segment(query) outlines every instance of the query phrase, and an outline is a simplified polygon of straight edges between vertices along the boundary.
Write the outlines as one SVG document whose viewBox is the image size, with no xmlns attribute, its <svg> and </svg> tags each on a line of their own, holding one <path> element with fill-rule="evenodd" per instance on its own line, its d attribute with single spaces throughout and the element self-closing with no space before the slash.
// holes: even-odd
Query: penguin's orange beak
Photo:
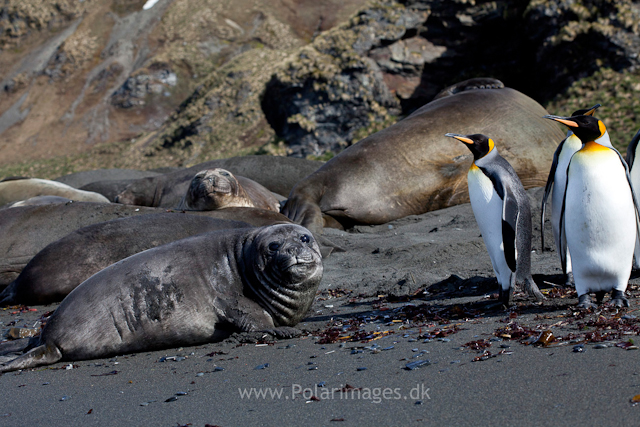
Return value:
<svg viewBox="0 0 640 427">
<path fill-rule="evenodd" d="M 567 117 L 563 117 L 551 115 L 546 115 L 542 117 L 545 118 L 553 120 L 561 123 L 569 127 L 573 127 L 576 128 L 580 126 L 578 125 L 579 124 Z"/>
<path fill-rule="evenodd" d="M 454 138 L 464 143 L 469 145 L 473 145 L 474 143 L 474 141 L 467 137 L 466 136 L 452 133 L 448 133 L 444 135 L 448 137 Z"/>
</svg>

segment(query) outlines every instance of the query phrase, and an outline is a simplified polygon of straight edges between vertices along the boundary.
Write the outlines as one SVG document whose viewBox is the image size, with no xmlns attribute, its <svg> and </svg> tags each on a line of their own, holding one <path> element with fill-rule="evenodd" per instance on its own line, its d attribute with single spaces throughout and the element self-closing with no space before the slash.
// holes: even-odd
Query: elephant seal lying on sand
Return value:
<svg viewBox="0 0 640 427">
<path fill-rule="evenodd" d="M 74 231 L 85 226 L 114 219 L 145 214 L 167 212 L 165 209 L 100 203 L 74 202 L 34 206 L 27 206 L 0 210 L 0 275 L 0 290 L 15 280 L 28 262 L 44 247 Z M 173 215 L 195 215 L 216 218 L 243 221 L 255 226 L 269 225 L 278 222 L 289 222 L 288 218 L 276 212 L 253 208 L 228 208 L 214 211 L 195 211 L 186 213 L 174 212 Z"/>
<path fill-rule="evenodd" d="M 463 134 L 488 133 L 502 149 L 503 156 L 512 164 L 526 188 L 544 186 L 557 141 L 564 137 L 563 131 L 556 125 L 542 118 L 548 112 L 535 101 L 514 89 L 500 88 L 501 83 L 494 79 L 472 79 L 442 91 L 451 94 L 437 99 L 425 105 L 403 120 L 350 146 L 295 186 L 281 212 L 295 222 L 305 226 L 315 233 L 321 233 L 323 226 L 349 227 L 355 224 L 381 224 L 402 217 L 439 209 L 468 201 L 466 173 L 472 157 L 465 147 L 444 136 L 448 132 Z"/>
<path fill-rule="evenodd" d="M 127 257 L 151 248 L 191 236 L 222 229 L 251 227 L 249 223 L 191 215 L 182 215 L 174 213 L 158 213 L 117 219 L 83 227 L 48 245 L 33 257 L 14 281 L 0 293 L 0 306 L 21 304 L 30 305 L 58 302 L 89 277 L 112 264 Z"/>
<path fill-rule="evenodd" d="M 58 196 L 67 198 L 76 201 L 106 203 L 110 203 L 109 199 L 101 194 L 89 191 L 79 190 L 68 185 L 55 181 L 32 178 L 23 178 L 21 179 L 11 179 L 0 182 L 0 206 L 10 203 L 29 199 L 38 196 Z"/>
<path fill-rule="evenodd" d="M 279 212 L 280 205 L 275 196 L 265 187 L 250 179 L 240 176 L 236 176 L 223 168 L 217 168 L 199 171 L 194 177 L 184 197 L 176 209 L 191 210 L 213 210 L 231 207 L 254 207 Z"/>
<path fill-rule="evenodd" d="M 114 199 L 119 203 L 143 206 L 166 207 L 174 208 L 180 202 L 186 192 L 195 174 L 205 169 L 223 168 L 237 175 L 245 177 L 255 181 L 274 193 L 286 196 L 296 183 L 322 166 L 323 162 L 287 157 L 264 155 L 253 155 L 214 160 L 202 163 L 186 169 L 155 177 L 140 179 L 133 182 Z"/>
<path fill-rule="evenodd" d="M 89 278 L 67 296 L 47 322 L 39 337 L 0 344 L 0 353 L 15 351 L 18 346 L 33 348 L 23 355 L 0 366 L 0 373 L 54 363 L 61 360 L 78 360 L 107 357 L 112 355 L 207 343 L 220 339 L 231 330 L 250 331 L 265 331 L 280 337 L 291 337 L 300 333 L 292 327 L 303 319 L 313 300 L 322 276 L 323 268 L 319 248 L 310 232 L 296 224 L 280 224 L 261 228 L 218 231 L 188 238 L 139 253 L 114 264 Z"/>
</svg>

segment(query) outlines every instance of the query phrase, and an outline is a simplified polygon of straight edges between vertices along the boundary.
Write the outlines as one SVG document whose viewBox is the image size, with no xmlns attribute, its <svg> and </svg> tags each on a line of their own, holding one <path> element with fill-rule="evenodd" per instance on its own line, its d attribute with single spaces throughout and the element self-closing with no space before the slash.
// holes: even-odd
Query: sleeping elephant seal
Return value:
<svg viewBox="0 0 640 427">
<path fill-rule="evenodd" d="M 114 204 L 78 202 L 33 206 L 27 206 L 0 210 L 0 281 L 0 291 L 15 280 L 26 265 L 38 252 L 51 243 L 82 227 L 119 218 L 146 214 L 168 212 L 165 209 Z M 174 212 L 173 215 L 194 215 L 248 222 L 253 226 L 261 226 L 273 224 L 277 222 L 291 222 L 288 218 L 279 213 L 256 208 L 228 208 L 214 211 L 195 211 L 186 213 Z"/>
<path fill-rule="evenodd" d="M 11 208 L 27 206 L 37 206 L 51 204 L 72 202 L 72 200 L 68 198 L 59 196 L 36 196 L 23 200 L 9 203 L 1 207 L 0 209 L 4 209 Z"/>
<path fill-rule="evenodd" d="M 32 178 L 25 178 L 23 179 L 11 179 L 0 182 L 0 206 L 10 203 L 24 200 L 39 196 L 58 196 L 67 198 L 76 201 L 110 203 L 109 199 L 98 193 L 76 189 L 68 185 L 55 181 Z"/>
<path fill-rule="evenodd" d="M 79 188 L 80 190 L 89 191 L 101 194 L 105 197 L 112 202 L 116 202 L 116 197 L 130 185 L 130 184 L 136 180 L 129 180 L 124 179 L 120 180 L 112 180 L 98 181 L 86 184 Z"/>
<path fill-rule="evenodd" d="M 229 207 L 255 207 L 279 212 L 279 203 L 275 196 L 267 189 L 253 180 L 240 176 L 236 176 L 227 170 L 220 168 L 201 170 L 194 177 L 185 195 L 176 209 L 204 211 L 221 209 Z"/>
<path fill-rule="evenodd" d="M 68 295 L 50 318 L 38 338 L 23 339 L 23 349 L 31 348 L 27 353 L 0 366 L 0 373 L 54 363 L 61 360 L 79 360 L 108 357 L 113 355 L 208 343 L 222 338 L 232 331 L 265 331 L 279 337 L 291 337 L 300 333 L 292 327 L 303 319 L 313 300 L 322 276 L 323 268 L 318 246 L 309 231 L 295 224 L 279 224 L 260 228 L 227 230 L 191 237 L 139 253 L 110 266 L 89 278 Z M 0 346 L 0 353 L 15 350 L 16 342 Z"/>
<path fill-rule="evenodd" d="M 146 206 L 175 208 L 185 194 L 195 174 L 205 169 L 223 168 L 237 175 L 245 177 L 255 181 L 276 194 L 287 195 L 296 183 L 318 169 L 324 163 L 317 161 L 288 157 L 264 155 L 253 155 L 207 161 L 189 168 L 159 176 L 140 179 L 133 182 L 114 199 L 117 203 Z"/>
<path fill-rule="evenodd" d="M 494 79 L 474 79 L 456 85 L 466 90 L 444 89 L 446 95 L 425 105 L 403 120 L 350 146 L 295 186 L 281 212 L 316 233 L 321 232 L 323 226 L 351 226 L 355 224 L 381 224 L 402 217 L 439 209 L 468 201 L 466 173 L 473 158 L 463 144 L 452 143 L 445 133 L 473 134 L 478 133 L 489 134 L 502 149 L 503 156 L 512 164 L 526 188 L 544 185 L 557 142 L 565 136 L 558 126 L 542 118 L 548 112 L 535 101 L 514 89 L 498 87 L 502 84 Z"/>
<path fill-rule="evenodd" d="M 239 228 L 247 228 L 252 226 L 246 222 L 172 213 L 157 213 L 111 220 L 83 227 L 48 245 L 33 257 L 14 281 L 0 293 L 0 306 L 23 304 L 27 305 L 46 304 L 60 301 L 75 288 L 92 275 L 120 260 L 142 251 L 191 236 L 222 229 Z"/>
<path fill-rule="evenodd" d="M 54 179 L 54 180 L 71 186 L 75 188 L 80 188 L 91 183 L 115 180 L 125 180 L 132 181 L 138 179 L 161 175 L 163 172 L 153 171 L 143 171 L 131 169 L 102 169 L 90 170 L 72 173 Z"/>
</svg>

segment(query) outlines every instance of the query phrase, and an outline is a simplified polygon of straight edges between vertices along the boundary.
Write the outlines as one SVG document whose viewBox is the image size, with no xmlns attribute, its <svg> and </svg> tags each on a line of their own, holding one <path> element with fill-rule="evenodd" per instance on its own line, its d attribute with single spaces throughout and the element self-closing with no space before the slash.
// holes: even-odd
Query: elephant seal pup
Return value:
<svg viewBox="0 0 640 427">
<path fill-rule="evenodd" d="M 187 191 L 191 181 L 196 173 L 205 169 L 223 168 L 236 174 L 254 180 L 276 194 L 288 195 L 295 184 L 318 169 L 324 163 L 317 161 L 288 157 L 265 155 L 249 155 L 208 161 L 183 170 L 176 171 L 159 176 L 140 179 L 133 182 L 114 199 L 118 203 L 145 206 L 174 208 L 179 203 Z"/>
<path fill-rule="evenodd" d="M 491 135 L 497 145 L 503 148 L 503 155 L 513 166 L 526 188 L 544 185 L 556 145 L 554 141 L 561 140 L 565 135 L 559 127 L 545 122 L 546 110 L 534 100 L 511 88 L 486 88 L 502 86 L 498 80 L 482 79 L 479 86 L 468 80 L 458 84 L 463 90 L 451 89 L 442 92 L 451 94 L 428 103 L 403 120 L 350 146 L 295 186 L 281 212 L 297 223 L 301 223 L 315 233 L 320 233 L 323 226 L 348 227 L 357 224 L 381 224 L 402 217 L 439 209 L 468 201 L 466 175 L 471 155 L 464 146 L 444 136 L 448 132 L 463 134 L 485 133 Z"/>
<path fill-rule="evenodd" d="M 47 322 L 39 337 L 22 341 L 28 352 L 0 366 L 0 373 L 54 363 L 61 360 L 82 360 L 135 352 L 202 344 L 221 339 L 232 331 L 266 331 L 278 337 L 291 337 L 300 334 L 293 326 L 303 319 L 313 300 L 322 276 L 323 268 L 318 246 L 309 230 L 294 224 L 280 224 L 260 228 L 225 230 L 191 237 L 139 253 L 110 266 L 89 278 L 67 296 Z M 15 351 L 16 342 L 0 346 L 0 353 L 6 353 L 7 347 Z"/>
<path fill-rule="evenodd" d="M 239 228 L 248 228 L 252 226 L 245 222 L 173 213 L 157 213 L 112 220 L 83 227 L 48 245 L 33 257 L 14 281 L 0 293 L 0 306 L 20 304 L 32 305 L 58 302 L 89 277 L 112 264 L 127 257 L 151 248 L 195 235 L 222 229 Z"/>
<path fill-rule="evenodd" d="M 279 203 L 275 196 L 267 189 L 253 180 L 244 177 L 236 176 L 223 168 L 217 168 L 199 171 L 192 180 L 188 190 L 176 209 L 201 211 L 222 209 L 228 207 L 255 207 L 279 212 Z"/>
<path fill-rule="evenodd" d="M 94 192 L 79 190 L 65 184 L 55 181 L 32 178 L 26 178 L 22 179 L 13 179 L 0 182 L 0 206 L 38 196 L 58 196 L 67 198 L 76 201 L 94 202 L 103 203 L 111 203 L 108 199 L 102 195 Z"/>
</svg>

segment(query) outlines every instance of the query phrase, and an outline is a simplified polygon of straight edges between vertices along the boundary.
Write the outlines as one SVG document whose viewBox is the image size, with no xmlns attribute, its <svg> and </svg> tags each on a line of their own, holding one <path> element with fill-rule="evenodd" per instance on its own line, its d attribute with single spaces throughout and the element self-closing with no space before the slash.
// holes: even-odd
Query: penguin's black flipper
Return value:
<svg viewBox="0 0 640 427">
<path fill-rule="evenodd" d="M 566 138 L 561 141 L 554 153 L 552 164 L 550 170 L 545 188 L 545 191 L 542 199 L 541 208 L 541 251 L 544 252 L 545 243 L 544 242 L 544 223 L 545 219 L 546 203 L 554 182 L 555 175 L 558 164 L 559 155 L 561 152 L 565 142 Z"/>
<path fill-rule="evenodd" d="M 566 178 L 565 189 L 563 197 L 563 201 L 560 215 L 559 232 L 560 241 L 559 245 L 561 262 L 562 268 L 565 275 L 567 274 L 567 245 L 565 229 L 564 223 L 567 191 L 568 186 L 569 182 L 569 171 L 571 162 L 568 163 L 566 174 Z M 567 279 L 568 282 L 568 276 Z"/>
<path fill-rule="evenodd" d="M 626 162 L 630 170 L 633 166 L 633 165 L 635 158 L 635 154 L 638 143 L 640 140 L 640 130 L 638 130 L 638 131 L 632 139 L 627 148 L 626 155 Z"/>
<path fill-rule="evenodd" d="M 516 240 L 517 232 L 517 224 L 519 213 L 518 204 L 514 195 L 509 187 L 503 187 L 503 201 L 502 224 L 502 234 L 505 259 L 510 269 L 515 274 L 517 266 L 517 244 Z"/>
</svg>

